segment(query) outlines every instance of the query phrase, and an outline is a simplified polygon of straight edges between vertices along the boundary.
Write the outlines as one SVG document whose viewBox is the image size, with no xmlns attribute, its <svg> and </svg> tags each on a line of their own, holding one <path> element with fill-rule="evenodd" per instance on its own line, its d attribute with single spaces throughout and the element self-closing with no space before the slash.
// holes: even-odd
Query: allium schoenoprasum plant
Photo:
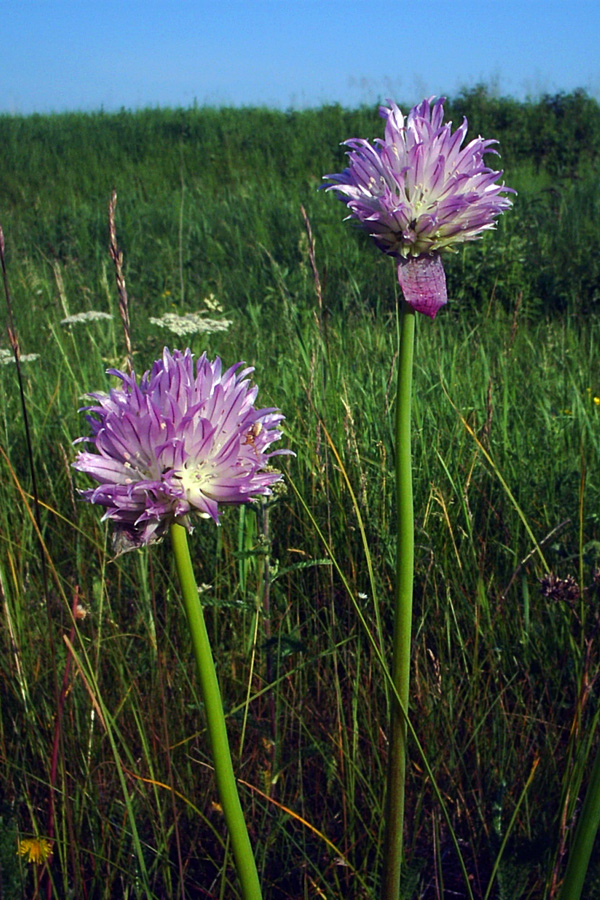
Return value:
<svg viewBox="0 0 600 900">
<path fill-rule="evenodd" d="M 452 133 L 452 123 L 444 123 L 444 99 L 431 99 L 413 107 L 406 119 L 396 104 L 379 109 L 386 122 L 384 139 L 376 139 L 374 146 L 364 139 L 346 140 L 350 164 L 342 173 L 325 176 L 328 180 L 327 190 L 335 190 L 350 212 L 350 218 L 371 236 L 379 249 L 398 260 L 398 278 L 405 300 L 412 308 L 433 318 L 447 300 L 446 284 L 441 254 L 456 251 L 457 245 L 480 238 L 485 232 L 495 227 L 497 217 L 513 205 L 505 194 L 515 192 L 498 181 L 503 172 L 488 168 L 483 155 L 497 152 L 493 147 L 498 141 L 475 138 L 463 147 L 468 127 L 467 119 Z"/>
<path fill-rule="evenodd" d="M 106 509 L 103 518 L 112 522 L 114 547 L 118 554 L 158 542 L 169 531 L 192 641 L 204 707 L 218 793 L 227 827 L 244 900 L 261 900 L 260 882 L 237 790 L 216 670 L 186 535 L 200 519 L 211 519 L 219 525 L 220 504 L 244 504 L 270 495 L 283 475 L 269 463 L 275 456 L 292 452 L 268 449 L 283 436 L 278 428 L 284 416 L 275 408 L 258 409 L 254 406 L 258 390 L 248 379 L 254 370 L 239 363 L 224 371 L 219 357 L 210 363 L 204 353 L 195 363 L 190 350 L 170 352 L 166 347 L 161 357 L 140 379 L 117 370 L 108 370 L 122 382 L 119 388 L 91 394 L 92 405 L 86 408 L 91 435 L 80 439 L 92 448 L 79 452 L 73 465 L 99 484 L 80 493 L 88 501 Z"/>
<path fill-rule="evenodd" d="M 476 137 L 463 147 L 468 127 L 466 118 L 453 133 L 451 123 L 444 123 L 444 99 L 429 99 L 412 108 L 406 118 L 395 103 L 379 109 L 386 122 L 384 138 L 372 145 L 364 139 L 347 139 L 349 166 L 340 174 L 327 175 L 327 190 L 334 190 L 350 211 L 350 218 L 370 235 L 380 250 L 398 260 L 397 274 L 403 297 L 398 354 L 395 443 L 397 530 L 395 604 L 391 684 L 393 688 L 388 765 L 385 840 L 382 891 L 383 900 L 395 900 L 399 896 L 402 865 L 409 706 L 414 564 L 414 521 L 411 448 L 411 404 L 415 325 L 415 311 L 433 318 L 448 301 L 442 255 L 494 228 L 498 216 L 513 205 L 506 193 L 515 191 L 497 182 L 503 173 L 489 168 L 483 160 L 497 142 Z M 465 868 L 466 886 L 471 889 Z"/>
<path fill-rule="evenodd" d="M 352 235 L 339 206 L 316 191 L 323 173 L 344 169 L 344 138 L 383 132 L 376 109 L 329 107 L 302 111 L 191 109 L 0 118 L 1 215 L 21 353 L 22 375 L 32 433 L 50 590 L 46 614 L 14 362 L 0 366 L 0 751 L 3 897 L 33 896 L 36 868 L 16 852 L 20 841 L 47 839 L 53 744 L 59 706 L 64 697 L 54 792 L 56 813 L 50 870 L 52 898 L 172 897 L 239 896 L 216 794 L 192 650 L 167 542 L 114 558 L 110 523 L 76 491 L 94 484 L 71 468 L 86 393 L 119 386 L 106 369 L 126 369 L 107 243 L 106 204 L 115 183 L 131 310 L 135 370 L 144 373 L 178 337 L 149 319 L 206 311 L 212 293 L 233 325 L 223 331 L 185 334 L 193 354 L 256 366 L 262 407 L 279 406 L 286 414 L 284 440 L 298 455 L 278 458 L 289 492 L 264 504 L 223 507 L 220 526 L 199 522 L 190 541 L 208 628 L 215 653 L 238 784 L 266 900 L 292 900 L 323 894 L 332 900 L 376 897 L 382 862 L 385 769 L 388 702 L 379 658 L 348 599 L 354 596 L 380 647 L 390 652 L 396 532 L 394 508 L 395 267 L 366 234 Z M 415 576 L 411 708 L 422 747 L 450 815 L 476 900 L 483 900 L 502 849 L 488 897 L 521 900 L 556 895 L 589 779 L 586 761 L 597 747 L 597 632 L 600 486 L 599 271 L 598 167 L 600 111 L 593 98 L 515 100 L 469 90 L 445 103 L 446 118 L 499 141 L 504 178 L 519 194 L 494 231 L 444 257 L 449 301 L 435 321 L 419 318 L 412 395 L 415 517 Z M 407 772 L 404 900 L 466 896 L 450 833 L 415 745 L 411 745 Z M 526 526 L 534 535 L 556 580 L 583 586 L 576 601 L 540 583 L 545 571 Z M 320 315 L 301 204 L 310 218 L 323 297 Z M 593 854 L 582 896 L 599 894 L 600 867 Z M 112 316 L 61 324 L 63 319 L 90 311 Z M 74 620 L 75 599 L 88 614 Z"/>
</svg>

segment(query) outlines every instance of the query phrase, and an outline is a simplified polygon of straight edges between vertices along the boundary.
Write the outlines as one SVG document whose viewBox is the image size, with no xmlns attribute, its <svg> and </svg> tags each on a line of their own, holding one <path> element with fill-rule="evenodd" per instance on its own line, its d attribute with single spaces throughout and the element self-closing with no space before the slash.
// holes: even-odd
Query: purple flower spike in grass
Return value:
<svg viewBox="0 0 600 900">
<path fill-rule="evenodd" d="M 385 137 L 374 142 L 374 146 L 364 139 L 348 139 L 350 165 L 341 173 L 324 176 L 330 182 L 325 189 L 336 191 L 360 227 L 367 231 L 381 250 L 399 259 L 398 276 L 405 299 L 410 306 L 432 318 L 447 301 L 444 273 L 440 254 L 454 250 L 458 244 L 479 238 L 484 232 L 494 228 L 496 218 L 511 206 L 511 200 L 502 194 L 515 192 L 498 181 L 503 172 L 489 169 L 483 162 L 484 153 L 497 153 L 490 147 L 498 142 L 477 137 L 461 149 L 468 128 L 466 118 L 453 134 L 450 123 L 443 124 L 443 99 L 430 98 L 413 107 L 406 118 L 396 104 L 380 108 L 380 115 L 386 119 Z"/>
<path fill-rule="evenodd" d="M 219 503 L 245 503 L 257 496 L 271 494 L 271 487 L 282 475 L 268 467 L 270 457 L 290 451 L 266 452 L 271 444 L 282 437 L 278 427 L 284 416 L 275 409 L 255 409 L 257 390 L 246 377 L 254 370 L 239 363 L 223 372 L 220 358 L 210 363 L 205 354 L 194 364 L 191 350 L 169 352 L 167 348 L 141 380 L 114 369 L 108 371 L 122 380 L 122 385 L 106 394 L 100 392 L 89 395 L 97 403 L 85 408 L 92 435 L 78 439 L 93 445 L 93 452 L 79 452 L 73 467 L 91 476 L 100 485 L 81 492 L 85 499 L 106 508 L 104 518 L 114 521 L 116 544 L 119 551 L 153 543 L 175 522 L 191 530 L 193 514 L 219 521 Z"/>
</svg>

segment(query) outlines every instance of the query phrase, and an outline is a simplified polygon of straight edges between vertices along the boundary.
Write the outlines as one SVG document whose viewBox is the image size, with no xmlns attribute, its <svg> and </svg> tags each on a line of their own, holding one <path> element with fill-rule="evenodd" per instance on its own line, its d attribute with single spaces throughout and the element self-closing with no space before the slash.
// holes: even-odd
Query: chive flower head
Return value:
<svg viewBox="0 0 600 900">
<path fill-rule="evenodd" d="M 444 125 L 444 97 L 436 100 L 432 97 L 413 107 L 406 118 L 395 103 L 380 108 L 380 114 L 386 121 L 384 139 L 375 139 L 374 146 L 364 139 L 352 139 L 344 142 L 349 148 L 349 166 L 342 173 L 326 175 L 326 190 L 334 190 L 349 209 L 351 218 L 372 237 L 383 252 L 398 258 L 398 276 L 406 301 L 417 310 L 433 318 L 441 306 L 447 302 L 445 276 L 440 254 L 457 249 L 457 245 L 481 237 L 484 232 L 494 228 L 497 217 L 513 204 L 505 193 L 514 191 L 497 182 L 503 172 L 489 169 L 484 163 L 484 154 L 498 152 L 491 147 L 498 142 L 477 137 L 462 148 L 468 126 L 466 118 L 453 134 L 450 121 Z"/>
<path fill-rule="evenodd" d="M 210 361 L 204 353 L 195 364 L 190 350 L 171 352 L 165 347 L 162 356 L 141 379 L 112 368 L 107 372 L 119 378 L 122 384 L 106 393 L 91 393 L 94 404 L 84 408 L 92 434 L 74 443 L 87 442 L 93 450 L 79 452 L 73 466 L 98 482 L 98 486 L 81 492 L 83 498 L 106 509 L 103 518 L 113 521 L 115 528 L 115 548 L 120 552 L 154 542 L 176 521 L 191 530 L 193 514 L 219 522 L 219 504 L 245 503 L 258 496 L 271 494 L 271 486 L 283 477 L 268 465 L 271 457 L 291 451 L 281 450 L 267 452 L 271 444 L 281 438 L 279 426 L 284 416 L 274 408 L 256 409 L 257 387 L 250 384 L 249 376 L 254 370 L 239 363 L 223 372 L 220 358 Z"/>
</svg>

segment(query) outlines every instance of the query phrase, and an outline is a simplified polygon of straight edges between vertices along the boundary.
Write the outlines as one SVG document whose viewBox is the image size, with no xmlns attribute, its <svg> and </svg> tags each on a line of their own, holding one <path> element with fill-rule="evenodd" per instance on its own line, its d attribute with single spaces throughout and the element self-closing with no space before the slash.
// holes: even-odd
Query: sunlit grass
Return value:
<svg viewBox="0 0 600 900">
<path fill-rule="evenodd" d="M 220 529 L 200 522 L 191 543 L 220 676 L 247 820 L 269 899 L 376 897 L 386 751 L 386 692 L 376 648 L 389 652 L 395 537 L 392 503 L 394 370 L 397 330 L 393 265 L 344 233 L 337 207 L 314 190 L 337 148 L 315 157 L 313 176 L 288 191 L 289 173 L 273 149 L 272 180 L 263 172 L 236 186 L 230 177 L 238 150 L 230 136 L 212 150 L 229 160 L 223 183 L 163 159 L 147 182 L 113 147 L 111 182 L 99 168 L 76 195 L 78 156 L 56 193 L 66 203 L 62 212 L 40 192 L 40 220 L 29 236 L 11 212 L 3 218 L 12 293 L 22 352 L 41 355 L 22 366 L 39 486 L 43 531 L 36 531 L 14 364 L 0 365 L 0 617 L 0 716 L 2 892 L 8 898 L 31 894 L 35 870 L 16 855 L 20 841 L 47 837 L 53 731 L 66 670 L 52 857 L 48 868 L 52 897 L 235 897 L 236 887 L 214 788 L 186 631 L 168 548 L 113 558 L 107 528 L 75 492 L 83 480 L 70 468 L 86 393 L 113 383 L 104 370 L 124 362 L 104 218 L 113 179 L 119 190 L 118 226 L 130 294 L 135 366 L 140 374 L 175 337 L 150 323 L 150 317 L 197 310 L 213 292 L 233 325 L 225 332 L 190 336 L 191 349 L 260 365 L 261 405 L 279 405 L 286 415 L 288 491 L 265 513 L 261 506 L 228 512 Z M 594 317 L 539 316 L 547 299 L 536 294 L 530 258 L 545 259 L 557 278 L 561 263 L 546 256 L 582 201 L 578 184 L 564 191 L 560 221 L 553 218 L 538 184 L 524 174 L 520 188 L 524 211 L 539 210 L 539 234 L 502 225 L 495 240 L 450 261 L 450 305 L 435 322 L 420 320 L 414 390 L 414 469 L 417 528 L 412 719 L 453 824 L 476 898 L 484 898 L 503 841 L 507 839 L 488 897 L 549 897 L 554 872 L 560 873 L 588 753 L 595 749 L 600 537 L 600 407 L 599 326 Z M 461 876 L 444 818 L 422 760 L 412 749 L 408 781 L 406 898 L 461 896 Z M 558 578 L 573 575 L 582 592 L 574 606 L 539 591 L 545 562 Z M 300 202 L 311 216 L 324 292 L 322 311 L 315 298 Z M 94 310 L 113 317 L 62 324 L 66 317 Z M 20 183 L 14 209 L 42 190 Z M 84 620 L 72 619 L 74 598 L 88 611 Z M 47 590 L 41 576 L 40 553 L 48 563 Z M 348 594 L 359 604 L 370 638 Z M 298 148 L 290 168 L 302 169 Z"/>
</svg>

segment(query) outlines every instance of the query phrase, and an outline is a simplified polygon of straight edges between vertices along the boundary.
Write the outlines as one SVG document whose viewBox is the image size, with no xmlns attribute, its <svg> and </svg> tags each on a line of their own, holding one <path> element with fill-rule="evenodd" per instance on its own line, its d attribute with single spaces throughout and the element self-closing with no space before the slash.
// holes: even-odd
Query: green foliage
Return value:
<svg viewBox="0 0 600 900">
<path fill-rule="evenodd" d="M 377 137 L 383 130 L 375 109 L 346 110 L 336 105 L 313 110 L 282 112 L 265 109 L 151 109 L 131 112 L 19 117 L 0 115 L 0 213 L 10 252 L 22 259 L 57 261 L 97 281 L 105 258 L 107 201 L 114 186 L 119 192 L 119 227 L 135 301 L 146 312 L 157 308 L 162 292 L 180 293 L 184 283 L 189 303 L 215 289 L 229 308 L 265 298 L 271 287 L 271 256 L 286 273 L 294 300 L 307 301 L 306 284 L 299 281 L 302 233 L 299 206 L 303 203 L 320 238 L 321 261 L 326 268 L 326 304 L 335 309 L 376 298 L 393 308 L 388 266 L 366 236 L 353 237 L 342 220 L 342 206 L 316 192 L 324 174 L 344 167 L 342 141 L 353 136 Z M 500 140 L 501 161 L 490 155 L 489 163 L 503 166 L 507 183 L 519 189 L 514 211 L 503 219 L 497 231 L 447 263 L 450 294 L 474 306 L 493 290 L 495 301 L 508 308 L 519 291 L 529 311 L 589 313 L 599 308 L 600 283 L 597 256 L 589 251 L 598 244 L 598 158 L 600 143 L 600 107 L 582 91 L 524 102 L 494 96 L 480 85 L 449 101 L 446 112 L 457 122 L 466 114 L 473 132 Z"/>
<path fill-rule="evenodd" d="M 316 190 L 322 174 L 340 169 L 343 138 L 381 133 L 375 111 L 328 108 L 303 112 L 191 109 L 0 119 L 1 221 L 6 239 L 9 277 L 22 351 L 42 358 L 22 365 L 41 500 L 43 551 L 37 539 L 14 365 L 0 365 L 0 761 L 3 797 L 2 896 L 17 895 L 16 835 L 48 834 L 52 750 L 60 701 L 64 704 L 55 781 L 54 854 L 39 894 L 64 898 L 237 896 L 210 770 L 193 665 L 168 546 L 114 559 L 100 513 L 77 500 L 71 441 L 87 430 L 78 411 L 85 391 L 107 389 L 106 367 L 122 363 L 124 349 L 106 244 L 105 208 L 113 185 L 118 188 L 117 227 L 131 302 L 136 369 L 147 369 L 165 341 L 180 342 L 147 321 L 151 315 L 197 309 L 212 291 L 234 323 L 229 331 L 191 339 L 192 349 L 256 365 L 261 401 L 282 407 L 294 459 L 282 458 L 289 490 L 266 508 L 228 512 L 220 529 L 200 522 L 191 542 L 203 595 L 251 832 L 268 899 L 377 897 L 388 706 L 379 662 L 349 598 L 350 589 L 376 642 L 389 652 L 395 538 L 392 433 L 396 336 L 394 267 L 342 221 L 343 206 Z M 496 232 L 447 261 L 451 301 L 435 322 L 419 321 L 414 392 L 414 443 L 417 552 L 412 702 L 413 722 L 450 813 L 477 900 L 483 899 L 501 841 L 507 842 L 490 898 L 546 897 L 562 870 L 566 833 L 586 783 L 587 759 L 596 749 L 600 522 L 600 334 L 597 317 L 580 315 L 598 309 L 596 149 L 587 140 L 552 150 L 547 135 L 584 117 L 594 135 L 597 106 L 582 94 L 518 105 L 475 91 L 454 100 L 453 115 L 466 111 L 475 130 L 501 138 L 507 181 L 520 192 Z M 462 895 L 461 876 L 443 818 L 415 747 L 410 748 L 405 891 L 414 900 Z M 582 591 L 577 603 L 539 590 L 546 566 L 559 577 L 574 576 Z M 317 301 L 300 202 L 312 221 L 324 306 Z M 112 319 L 61 326 L 68 314 L 93 309 L 113 313 Z M 75 598 L 89 611 L 86 619 L 72 620 Z"/>
<path fill-rule="evenodd" d="M 9 813 L 0 815 L 0 885 L 3 898 L 7 900 L 20 900 L 24 895 L 24 877 L 27 873 L 23 861 L 17 856 L 18 839 L 19 839 L 16 822 L 12 820 Z"/>
<path fill-rule="evenodd" d="M 547 94 L 536 100 L 531 99 L 524 103 L 508 97 L 497 97 L 483 84 L 464 91 L 456 98 L 451 100 L 448 112 L 454 116 L 466 116 L 473 131 L 486 137 L 492 136 L 499 141 L 504 164 L 510 168 L 530 163 L 537 173 L 546 172 L 553 177 L 577 177 L 577 173 L 588 165 L 598 163 L 600 156 L 600 108 L 596 100 L 588 96 L 584 90 L 579 89 L 571 93 Z"/>
</svg>

